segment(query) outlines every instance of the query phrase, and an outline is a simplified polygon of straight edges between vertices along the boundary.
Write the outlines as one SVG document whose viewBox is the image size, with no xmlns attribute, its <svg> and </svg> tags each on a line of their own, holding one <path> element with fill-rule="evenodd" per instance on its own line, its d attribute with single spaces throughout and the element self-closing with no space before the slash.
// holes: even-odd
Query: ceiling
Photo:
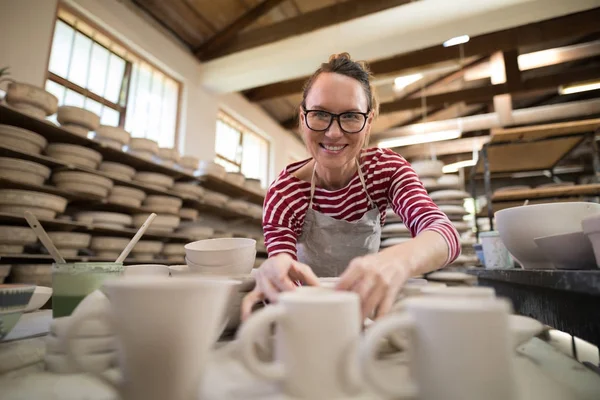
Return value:
<svg viewBox="0 0 600 400">
<path fill-rule="evenodd" d="M 509 114 L 515 110 L 600 97 L 600 90 L 564 95 L 559 95 L 559 86 L 600 79 L 600 9 L 598 1 L 578 0 L 567 2 L 548 0 L 545 7 L 539 7 L 539 0 L 491 0 L 475 6 L 467 1 L 441 2 L 437 0 L 238 0 L 133 0 L 134 4 L 168 29 L 205 65 L 209 80 L 227 75 L 224 66 L 240 69 L 248 76 L 231 76 L 246 97 L 260 106 L 285 129 L 294 130 L 297 125 L 296 114 L 301 99 L 300 91 L 308 71 L 314 70 L 314 56 L 330 47 L 343 51 L 365 36 L 362 47 L 357 47 L 359 54 L 373 54 L 368 59 L 376 78 L 375 82 L 381 105 L 381 113 L 373 128 L 374 139 L 397 136 L 399 128 L 423 122 L 438 121 L 494 112 Z M 384 49 L 375 38 L 379 32 L 373 25 L 381 29 L 381 42 L 395 38 L 399 17 L 412 18 L 413 14 L 437 29 L 426 38 L 433 44 L 416 47 L 415 40 L 406 40 L 396 53 L 390 53 L 391 45 L 378 55 L 370 47 Z M 462 28 L 462 20 L 469 21 L 471 32 L 481 32 L 460 46 L 443 47 L 438 37 Z M 420 79 L 402 89 L 394 85 L 394 77 L 419 74 Z M 463 133 L 462 139 L 489 135 L 489 129 Z M 302 54 L 294 54 L 294 42 L 313 64 L 301 65 Z M 285 54 L 276 51 L 266 58 L 267 50 L 281 49 L 284 44 L 288 45 Z M 440 14 L 437 20 L 422 15 L 424 10 L 431 14 Z M 396 36 L 396 42 L 412 37 L 407 30 L 406 36 Z M 448 4 L 449 10 L 439 10 L 432 6 Z M 471 22 L 473 15 L 478 15 L 477 27 Z M 265 68 L 279 67 L 281 71 L 261 70 Z M 358 27 L 371 28 L 356 32 Z M 354 43 L 343 42 L 346 37 Z"/>
</svg>

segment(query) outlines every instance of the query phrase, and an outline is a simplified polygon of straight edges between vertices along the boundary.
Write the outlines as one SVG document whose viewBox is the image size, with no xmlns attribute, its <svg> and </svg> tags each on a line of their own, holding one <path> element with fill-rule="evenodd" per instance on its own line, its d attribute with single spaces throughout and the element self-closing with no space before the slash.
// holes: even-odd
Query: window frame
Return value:
<svg viewBox="0 0 600 400">
<path fill-rule="evenodd" d="M 182 82 L 134 50 L 104 28 L 94 22 L 77 10 L 60 1 L 57 7 L 50 42 L 50 50 L 52 48 L 57 22 L 61 21 L 76 31 L 88 38 L 94 43 L 104 48 L 110 53 L 122 58 L 125 62 L 123 77 L 125 88 L 121 88 L 123 98 L 118 100 L 121 104 L 114 103 L 105 98 L 49 71 L 51 55 L 51 50 L 48 54 L 46 66 L 46 81 L 52 81 L 118 112 L 119 112 L 119 127 L 124 129 L 126 120 L 129 97 L 129 92 L 131 88 L 134 62 L 145 63 L 176 83 L 177 87 L 176 121 L 173 141 L 175 149 L 179 147 L 181 108 L 183 86 Z M 111 42 L 118 46 L 124 51 L 125 55 L 119 53 L 106 47 L 102 42 L 96 40 L 84 31 L 77 28 L 77 23 L 73 24 L 60 15 L 63 13 L 71 15 L 76 21 L 80 21 L 107 38 Z"/>
</svg>

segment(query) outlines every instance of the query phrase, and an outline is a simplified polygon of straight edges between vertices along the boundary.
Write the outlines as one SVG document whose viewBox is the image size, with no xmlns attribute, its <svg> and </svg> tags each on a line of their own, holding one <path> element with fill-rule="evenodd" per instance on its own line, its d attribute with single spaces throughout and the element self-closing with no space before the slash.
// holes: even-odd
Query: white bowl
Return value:
<svg viewBox="0 0 600 400">
<path fill-rule="evenodd" d="M 47 303 L 50 298 L 52 294 L 52 288 L 48 287 L 40 286 L 36 286 L 35 290 L 24 312 L 30 312 L 35 311 L 39 309 Z"/>
<path fill-rule="evenodd" d="M 202 265 L 191 262 L 189 259 L 185 258 L 186 263 L 192 272 L 206 275 L 217 276 L 242 275 L 247 274 L 254 268 L 254 257 L 250 258 L 241 259 L 231 264 L 226 264 L 217 266 L 211 265 Z"/>
<path fill-rule="evenodd" d="M 253 262 L 256 249 L 256 240 L 247 238 L 218 238 L 216 239 L 206 239 L 186 244 L 185 248 L 186 252 L 186 257 L 192 262 L 199 265 L 213 266 L 237 264 L 241 259 L 245 259 L 251 257 Z"/>
<path fill-rule="evenodd" d="M 592 244 L 586 235 L 582 232 L 572 232 L 572 233 L 553 235 L 538 238 L 534 238 L 535 243 L 549 261 L 558 269 L 596 269 L 596 261 Z"/>
<path fill-rule="evenodd" d="M 91 234 L 72 232 L 48 232 L 48 235 L 56 247 L 61 248 L 70 249 L 74 249 L 87 248 L 91 241 Z"/>
<path fill-rule="evenodd" d="M 442 170 L 444 165 L 441 161 L 437 160 L 423 160 L 411 163 L 412 167 L 415 172 L 420 178 L 425 177 L 430 177 L 437 178 L 443 175 L 443 171 Z"/>
<path fill-rule="evenodd" d="M 534 240 L 536 238 L 579 231 L 581 230 L 582 219 L 600 213 L 600 204 L 584 202 L 566 202 L 564 203 L 555 203 L 523 206 L 504 209 L 495 213 L 496 224 L 502 240 L 508 250 L 525 269 L 554 269 L 553 264 L 544 257 L 544 253 L 539 249 Z"/>
<path fill-rule="evenodd" d="M 12 189 L 0 189 L 0 205 L 15 206 L 28 206 L 51 210 L 60 213 L 64 212 L 68 200 L 62 197 L 46 193 L 32 191 Z"/>
<path fill-rule="evenodd" d="M 166 265 L 150 264 L 140 264 L 138 265 L 130 265 L 125 267 L 124 276 L 134 276 L 145 275 L 162 276 L 169 277 L 169 269 Z"/>
</svg>

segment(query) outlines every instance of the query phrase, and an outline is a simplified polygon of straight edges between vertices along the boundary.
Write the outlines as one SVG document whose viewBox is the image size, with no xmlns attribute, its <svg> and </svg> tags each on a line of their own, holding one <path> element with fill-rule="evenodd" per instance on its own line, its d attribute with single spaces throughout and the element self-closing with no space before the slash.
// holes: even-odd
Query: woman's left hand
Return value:
<svg viewBox="0 0 600 400">
<path fill-rule="evenodd" d="M 361 304 L 363 317 L 370 317 L 376 309 L 377 312 L 376 319 L 388 313 L 392 307 L 397 297 L 399 291 L 410 276 L 410 269 L 403 265 L 402 261 L 397 258 L 390 258 L 383 252 L 371 254 L 353 259 L 344 273 L 340 276 L 340 280 L 335 289 L 353 291 L 358 293 L 361 299 Z"/>
</svg>

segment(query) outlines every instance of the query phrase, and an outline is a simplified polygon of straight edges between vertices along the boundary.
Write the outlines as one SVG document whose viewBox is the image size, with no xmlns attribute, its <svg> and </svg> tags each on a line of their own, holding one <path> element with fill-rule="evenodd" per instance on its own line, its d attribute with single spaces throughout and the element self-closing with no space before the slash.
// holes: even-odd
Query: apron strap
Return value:
<svg viewBox="0 0 600 400">
<path fill-rule="evenodd" d="M 371 207 L 376 207 L 376 205 L 373 201 L 368 192 L 365 180 L 362 172 L 360 166 L 358 159 L 356 159 L 357 172 L 363 188 L 367 196 L 369 203 Z M 312 174 L 311 183 L 309 209 L 313 209 L 313 200 L 315 189 L 316 164 L 316 161 L 315 161 Z"/>
</svg>

